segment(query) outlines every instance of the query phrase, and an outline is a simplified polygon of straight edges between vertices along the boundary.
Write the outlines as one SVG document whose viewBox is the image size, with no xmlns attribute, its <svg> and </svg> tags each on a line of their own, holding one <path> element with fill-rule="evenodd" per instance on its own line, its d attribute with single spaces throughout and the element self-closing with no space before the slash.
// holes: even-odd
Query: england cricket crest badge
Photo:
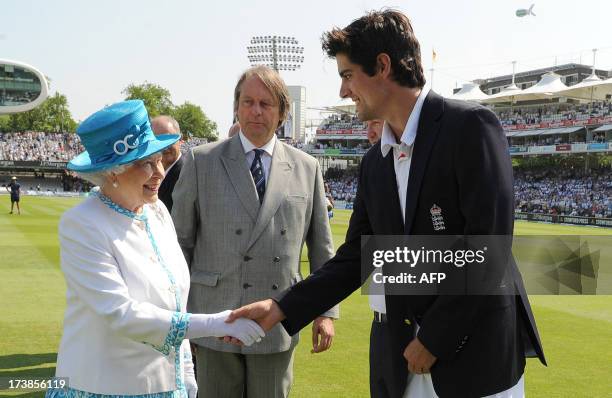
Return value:
<svg viewBox="0 0 612 398">
<path fill-rule="evenodd" d="M 431 207 L 430 211 L 433 227 L 435 231 L 440 231 L 445 230 L 445 226 L 444 221 L 442 214 L 442 209 L 438 206 L 435 204 Z"/>
</svg>

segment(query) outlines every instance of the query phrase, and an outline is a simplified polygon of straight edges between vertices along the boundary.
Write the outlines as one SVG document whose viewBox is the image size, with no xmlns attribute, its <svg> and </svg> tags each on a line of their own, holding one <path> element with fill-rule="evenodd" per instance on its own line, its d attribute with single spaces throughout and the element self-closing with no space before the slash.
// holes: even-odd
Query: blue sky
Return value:
<svg viewBox="0 0 612 398">
<path fill-rule="evenodd" d="M 233 88 L 240 73 L 249 66 L 245 49 L 252 36 L 277 34 L 296 37 L 305 48 L 305 63 L 300 71 L 282 73 L 287 84 L 307 86 L 307 106 L 318 107 L 338 103 L 339 80 L 334 60 L 326 59 L 321 50 L 320 35 L 335 26 L 343 27 L 369 10 L 391 7 L 404 11 L 411 19 L 422 48 L 424 65 L 428 71 L 432 66 L 431 53 L 434 47 L 437 54 L 433 84 L 436 91 L 449 96 L 454 87 L 472 79 L 512 73 L 511 60 L 517 60 L 517 71 L 549 66 L 569 62 L 592 63 L 592 48 L 598 48 L 596 66 L 601 69 L 612 69 L 612 35 L 609 30 L 612 2 L 608 0 L 560 1 L 547 0 L 534 2 L 536 17 L 516 18 L 516 9 L 529 7 L 532 0 L 504 0 L 354 1 L 314 0 L 302 1 L 223 1 L 99 0 L 77 1 L 60 0 L 50 1 L 19 0 L 0 2 L 0 58 L 19 60 L 34 65 L 52 79 L 52 90 L 66 94 L 74 117 L 79 121 L 104 105 L 122 100 L 121 90 L 130 83 L 154 82 L 169 89 L 176 104 L 188 101 L 201 105 L 207 115 L 218 123 L 220 135 L 224 137 L 231 123 Z"/>
</svg>

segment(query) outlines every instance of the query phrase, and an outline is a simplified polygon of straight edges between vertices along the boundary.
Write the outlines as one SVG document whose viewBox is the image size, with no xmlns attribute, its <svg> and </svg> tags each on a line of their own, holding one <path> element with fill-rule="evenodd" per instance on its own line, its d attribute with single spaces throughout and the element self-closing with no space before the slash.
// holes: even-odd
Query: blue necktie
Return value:
<svg viewBox="0 0 612 398">
<path fill-rule="evenodd" d="M 260 204 L 263 202 L 265 191 L 265 176 L 262 162 L 261 157 L 264 151 L 260 149 L 253 149 L 255 156 L 250 168 L 250 171 L 254 181 L 259 198 Z"/>
</svg>

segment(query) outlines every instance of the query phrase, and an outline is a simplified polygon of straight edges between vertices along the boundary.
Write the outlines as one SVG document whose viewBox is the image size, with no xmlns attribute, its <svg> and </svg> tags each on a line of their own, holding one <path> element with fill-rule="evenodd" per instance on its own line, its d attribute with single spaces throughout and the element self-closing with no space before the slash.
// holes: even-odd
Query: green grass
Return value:
<svg viewBox="0 0 612 398">
<path fill-rule="evenodd" d="M 0 377 L 43 377 L 54 375 L 56 354 L 61 332 L 64 303 L 65 286 L 58 263 L 57 223 L 62 212 L 77 203 L 77 199 L 23 197 L 23 212 L 21 216 L 8 214 L 8 196 L 0 196 L 0 203 L 5 209 L 0 215 L 0 300 Z M 531 300 L 549 363 L 548 369 L 535 360 L 528 360 L 526 383 L 527 397 L 612 397 L 612 296 L 532 296 Z M 311 333 L 308 327 L 302 333 L 302 340 L 296 352 L 295 375 L 292 397 L 368 397 L 368 350 L 371 315 L 366 297 L 356 292 L 341 304 L 341 320 L 336 322 L 336 336 L 332 347 L 327 353 L 311 354 Z M 515 233 L 538 235 L 573 234 L 587 235 L 612 234 L 612 230 L 521 222 L 517 222 Z M 343 242 L 350 212 L 336 210 L 332 228 L 336 248 Z M 41 397 L 44 393 L 26 393 L 19 397 Z"/>
</svg>

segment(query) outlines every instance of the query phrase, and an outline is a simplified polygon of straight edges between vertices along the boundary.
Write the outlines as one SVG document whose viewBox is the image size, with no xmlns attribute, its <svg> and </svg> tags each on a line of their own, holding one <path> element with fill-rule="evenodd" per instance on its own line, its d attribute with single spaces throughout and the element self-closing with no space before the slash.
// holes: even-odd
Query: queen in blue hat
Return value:
<svg viewBox="0 0 612 398">
<path fill-rule="evenodd" d="M 232 323 L 225 322 L 230 311 L 213 314 L 192 314 L 185 311 L 190 284 L 188 268 L 177 240 L 172 220 L 166 208 L 156 195 L 164 174 L 160 152 L 179 140 L 179 135 L 154 136 L 142 100 L 115 103 L 95 113 L 79 125 L 77 132 L 86 150 L 70 161 L 67 167 L 100 187 L 98 191 L 62 216 L 59 227 L 61 266 L 66 282 L 66 309 L 56 371 L 56 388 L 47 390 L 47 397 L 97 398 L 102 397 L 195 398 L 197 390 L 188 338 L 233 336 L 248 346 L 264 337 L 264 331 L 252 320 L 240 319 Z"/>
</svg>

